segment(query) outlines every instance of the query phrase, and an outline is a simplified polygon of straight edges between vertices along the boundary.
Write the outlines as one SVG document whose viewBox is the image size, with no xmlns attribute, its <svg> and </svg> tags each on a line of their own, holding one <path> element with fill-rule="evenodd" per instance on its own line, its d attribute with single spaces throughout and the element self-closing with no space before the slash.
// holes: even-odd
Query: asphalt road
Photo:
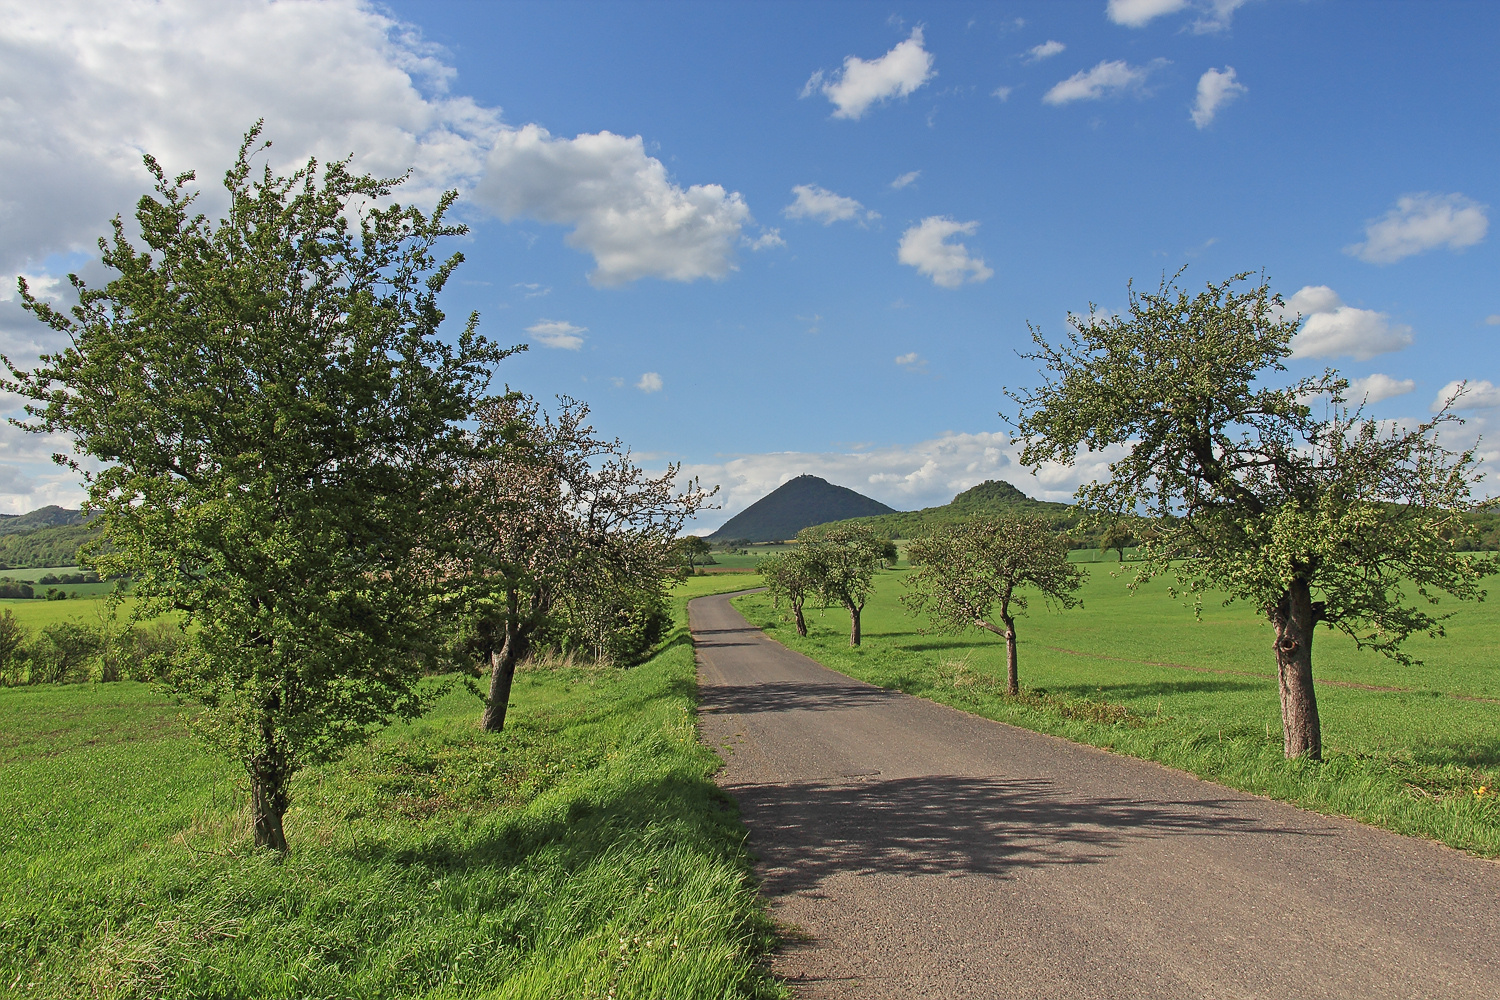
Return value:
<svg viewBox="0 0 1500 1000">
<path fill-rule="evenodd" d="M 808 936 L 783 950 L 772 965 L 801 998 L 1304 998 L 1500 998 L 1500 866 L 1436 845 L 1232 791 L 1166 768 L 1008 726 L 852 680 L 782 646 L 748 625 L 723 596 L 699 598 L 689 606 L 699 665 L 702 735 L 727 761 L 718 781 L 740 804 L 774 916 Z"/>
</svg>

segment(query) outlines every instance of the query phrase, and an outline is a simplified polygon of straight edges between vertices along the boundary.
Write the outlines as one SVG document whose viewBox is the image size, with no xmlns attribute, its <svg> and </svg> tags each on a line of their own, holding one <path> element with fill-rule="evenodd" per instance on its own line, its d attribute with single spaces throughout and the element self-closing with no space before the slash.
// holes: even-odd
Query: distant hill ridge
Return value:
<svg viewBox="0 0 1500 1000">
<path fill-rule="evenodd" d="M 803 528 L 855 518 L 897 513 L 893 508 L 849 489 L 811 475 L 801 475 L 789 481 L 733 517 L 716 531 L 706 537 L 710 540 L 746 539 L 752 542 L 782 541 L 793 538 Z"/>
<path fill-rule="evenodd" d="M 77 564 L 77 549 L 93 535 L 89 524 L 94 518 L 78 510 L 70 510 L 54 504 L 20 515 L 0 515 L 0 568 L 29 568 L 73 566 Z"/>
<path fill-rule="evenodd" d="M 24 514 L 0 514 L 0 535 L 5 535 L 32 531 L 52 527 L 84 524 L 91 519 L 80 510 L 71 510 L 55 505 L 50 505 Z"/>
<path fill-rule="evenodd" d="M 942 524 L 959 521 L 979 515 L 1043 516 L 1063 531 L 1076 525 L 1076 515 L 1069 504 L 1038 500 L 1028 496 L 1012 484 L 991 479 L 960 493 L 947 504 L 915 511 L 897 512 L 859 519 L 885 538 L 914 538 Z"/>
</svg>

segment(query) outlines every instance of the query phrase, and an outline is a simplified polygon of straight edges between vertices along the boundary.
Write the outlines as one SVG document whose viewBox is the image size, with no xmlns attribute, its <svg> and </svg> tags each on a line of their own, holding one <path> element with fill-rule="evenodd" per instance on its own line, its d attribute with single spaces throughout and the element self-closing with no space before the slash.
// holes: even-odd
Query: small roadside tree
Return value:
<svg viewBox="0 0 1500 1000">
<path fill-rule="evenodd" d="M 939 631 L 960 632 L 971 627 L 982 628 L 1006 639 L 1008 692 L 1019 695 L 1017 641 L 1014 617 L 1028 610 L 1028 587 L 1062 608 L 1072 608 L 1080 603 L 1075 594 L 1085 578 L 1079 567 L 1069 561 L 1067 540 L 1041 518 L 1000 518 L 982 517 L 941 527 L 909 544 L 909 557 L 917 567 L 905 581 L 910 590 L 901 598 L 913 613 L 927 615 Z"/>
<path fill-rule="evenodd" d="M 488 731 L 503 730 L 516 666 L 560 613 L 589 632 L 596 651 L 607 645 L 600 629 L 613 626 L 633 607 L 656 606 L 668 577 L 678 566 L 677 532 L 714 494 L 693 481 L 680 491 L 674 487 L 678 465 L 653 478 L 635 465 L 621 441 L 601 439 L 587 422 L 588 406 L 564 397 L 556 416 L 546 414 L 532 398 L 515 392 L 486 405 L 481 412 L 475 447 L 459 478 L 460 499 L 438 570 L 446 609 L 456 621 L 461 643 L 488 667 L 489 689 L 481 724 Z"/>
<path fill-rule="evenodd" d="M 804 529 L 796 535 L 811 578 L 824 607 L 839 605 L 849 611 L 851 626 L 850 645 L 858 647 L 861 642 L 861 622 L 862 610 L 872 590 L 875 571 L 880 567 L 885 546 L 871 529 L 858 523 L 836 523 Z"/>
<path fill-rule="evenodd" d="M 713 563 L 710 554 L 712 550 L 711 544 L 702 537 L 694 535 L 683 536 L 678 541 L 678 550 L 686 563 L 687 569 L 691 572 L 700 559 L 707 565 Z"/>
<path fill-rule="evenodd" d="M 767 591 L 778 605 L 784 599 L 799 636 L 806 637 L 808 633 L 803 610 L 807 597 L 816 592 L 816 583 L 805 550 L 795 549 L 774 554 L 761 560 L 758 569 L 764 580 Z"/>
<path fill-rule="evenodd" d="M 1494 569 L 1493 557 L 1458 552 L 1451 539 L 1462 535 L 1476 474 L 1474 450 L 1450 451 L 1439 442 L 1439 429 L 1455 420 L 1448 405 L 1416 427 L 1372 420 L 1344 402 L 1349 383 L 1332 370 L 1276 388 L 1265 380 L 1283 369 L 1299 319 L 1281 316 L 1282 303 L 1265 282 L 1245 288 L 1242 273 L 1191 296 L 1165 277 L 1157 293 L 1130 292 L 1128 315 L 1071 316 L 1067 340 L 1053 346 L 1033 327 L 1034 359 L 1044 364 L 1046 381 L 1037 390 L 1009 393 L 1020 409 L 1014 420 L 1026 464 L 1071 463 L 1081 446 L 1093 451 L 1118 445 L 1125 453 L 1109 465 L 1109 479 L 1081 487 L 1076 498 L 1097 526 L 1140 513 L 1146 524 L 1135 583 L 1170 572 L 1182 588 L 1198 597 L 1211 590 L 1254 604 L 1273 625 L 1286 757 L 1321 758 L 1321 732 L 1312 674 L 1313 629 L 1319 622 L 1401 662 L 1413 662 L 1399 647 L 1414 632 L 1442 635 L 1444 615 L 1427 611 L 1442 592 L 1464 600 L 1484 597 L 1478 583 Z"/>
<path fill-rule="evenodd" d="M 79 453 L 106 466 L 85 476 L 106 548 L 94 549 L 101 575 L 131 575 L 141 618 L 176 610 L 193 650 L 163 681 L 204 708 L 199 729 L 211 745 L 242 762 L 249 776 L 254 842 L 284 851 L 289 782 L 302 766 L 333 757 L 380 725 L 418 712 L 427 604 L 414 563 L 476 404 L 486 393 L 493 365 L 506 355 L 478 335 L 474 316 L 451 344 L 439 339 L 438 295 L 461 257 L 434 259 L 435 243 L 465 230 L 444 221 L 454 195 L 443 196 L 432 215 L 402 206 L 376 207 L 400 182 L 350 174 L 344 162 L 254 177 L 250 162 L 257 124 L 227 174 L 228 216 L 214 223 L 192 212 L 191 173 L 170 179 L 148 155 L 157 195 L 141 198 L 136 213 L 145 247 L 135 246 L 118 216 L 100 250 L 114 280 L 97 290 L 70 276 L 79 303 L 64 313 L 19 287 L 24 306 L 69 342 L 28 372 L 1 358 L 10 376 L 0 386 L 30 398 L 28 430 L 70 434 Z"/>
</svg>

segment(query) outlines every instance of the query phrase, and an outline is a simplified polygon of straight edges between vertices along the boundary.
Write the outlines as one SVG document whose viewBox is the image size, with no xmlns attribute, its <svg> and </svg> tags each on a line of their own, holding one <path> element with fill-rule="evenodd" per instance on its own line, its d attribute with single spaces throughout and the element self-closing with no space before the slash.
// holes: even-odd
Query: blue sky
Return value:
<svg viewBox="0 0 1500 1000">
<path fill-rule="evenodd" d="M 1471 381 L 1468 437 L 1494 427 L 1500 403 L 1500 283 L 1490 222 L 1500 159 L 1500 7 L 1484 3 L 1140 0 L 1063 3 L 276 3 L 15 6 L 0 29 L 0 132 L 33 138 L 0 154 L 13 193 L 1 199 L 0 270 L 47 279 L 87 261 L 76 253 L 143 189 L 139 149 L 215 177 L 245 124 L 262 114 L 283 158 L 355 152 L 361 166 L 389 172 L 414 163 L 413 198 L 457 185 L 472 233 L 446 304 L 455 320 L 475 308 L 492 338 L 532 344 L 499 378 L 544 399 L 563 392 L 590 402 L 600 430 L 624 438 L 650 466 L 675 461 L 724 489 L 725 508 L 699 523 L 708 529 L 789 477 L 811 471 L 902 508 L 939 503 L 984 478 L 1006 478 L 1034 495 L 1064 499 L 1098 464 L 1032 473 L 1015 465 L 999 412 L 1005 387 L 1032 384 L 1027 321 L 1057 336 L 1068 310 L 1122 309 L 1128 280 L 1149 286 L 1185 265 L 1188 285 L 1261 269 L 1306 318 L 1293 375 L 1332 365 L 1364 383 L 1375 416 L 1420 419 L 1454 380 Z M 76 501 L 77 485 L 39 462 L 50 449 L 9 432 L 0 442 L 0 510 Z M 46 345 L 9 302 L 0 302 L 0 342 L 15 357 Z"/>
</svg>

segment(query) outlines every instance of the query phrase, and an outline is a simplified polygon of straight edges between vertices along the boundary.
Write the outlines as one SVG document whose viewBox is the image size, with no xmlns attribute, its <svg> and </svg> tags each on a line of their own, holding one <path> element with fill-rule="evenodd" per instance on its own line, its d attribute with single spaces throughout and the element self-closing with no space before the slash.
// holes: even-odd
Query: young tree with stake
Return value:
<svg viewBox="0 0 1500 1000">
<path fill-rule="evenodd" d="M 916 568 L 905 582 L 910 591 L 901 599 L 913 613 L 928 615 L 939 631 L 959 632 L 975 626 L 1005 638 L 1007 655 L 1007 693 L 1019 695 L 1017 643 L 1014 616 L 1028 609 L 1027 587 L 1064 609 L 1080 604 L 1075 594 L 1085 578 L 1079 567 L 1069 562 L 1067 540 L 1041 518 L 980 518 L 941 527 L 909 544 L 908 555 Z"/>
<path fill-rule="evenodd" d="M 487 391 L 493 365 L 507 355 L 477 334 L 473 315 L 451 345 L 439 339 L 438 296 L 461 256 L 439 262 L 432 253 L 439 239 L 465 231 L 444 221 L 454 194 L 444 196 L 430 216 L 410 206 L 374 207 L 401 182 L 350 175 L 344 162 L 306 166 L 285 177 L 250 168 L 257 124 L 225 178 L 229 214 L 217 222 L 193 213 L 192 173 L 171 179 L 147 156 L 157 195 L 142 197 L 135 212 L 145 247 L 136 246 L 117 216 L 111 240 L 99 240 L 104 264 L 117 275 L 101 289 L 71 278 L 79 303 L 64 313 L 20 288 L 24 306 L 69 342 L 27 372 L 2 359 L 9 376 L 0 386 L 30 398 L 28 430 L 71 434 L 78 454 L 103 464 L 103 471 L 84 474 L 107 548 L 93 556 L 102 574 L 132 576 L 142 618 L 176 610 L 193 649 L 186 665 L 166 679 L 179 695 L 204 707 L 198 726 L 211 745 L 242 762 L 249 776 L 254 843 L 284 851 L 289 782 L 301 767 L 336 756 L 382 724 L 417 713 L 428 602 L 414 565 L 431 520 L 440 517 L 455 456 L 465 447 L 462 426 Z"/>
<path fill-rule="evenodd" d="M 1349 382 L 1332 370 L 1276 388 L 1267 378 L 1283 370 L 1299 318 L 1282 316 L 1282 302 L 1264 281 L 1247 287 L 1242 273 L 1191 296 L 1166 278 L 1156 293 L 1131 293 L 1127 315 L 1070 316 L 1071 333 L 1056 346 L 1032 331 L 1046 380 L 1039 389 L 1009 394 L 1020 407 L 1014 422 L 1026 465 L 1072 461 L 1079 450 L 1120 446 L 1125 454 L 1109 465 L 1109 479 L 1081 487 L 1076 497 L 1098 525 L 1141 514 L 1145 524 L 1136 583 L 1169 571 L 1190 594 L 1218 591 L 1257 606 L 1274 627 L 1286 757 L 1320 759 L 1323 745 L 1311 667 L 1314 629 L 1320 622 L 1402 663 L 1412 662 L 1400 645 L 1415 632 L 1441 635 L 1445 615 L 1427 611 L 1441 592 L 1459 599 L 1482 599 L 1479 581 L 1496 567 L 1490 556 L 1459 552 L 1451 540 L 1463 534 L 1477 472 L 1474 450 L 1452 451 L 1439 442 L 1439 429 L 1455 421 L 1451 400 L 1431 419 L 1411 428 L 1370 419 L 1344 401 Z"/>
</svg>

